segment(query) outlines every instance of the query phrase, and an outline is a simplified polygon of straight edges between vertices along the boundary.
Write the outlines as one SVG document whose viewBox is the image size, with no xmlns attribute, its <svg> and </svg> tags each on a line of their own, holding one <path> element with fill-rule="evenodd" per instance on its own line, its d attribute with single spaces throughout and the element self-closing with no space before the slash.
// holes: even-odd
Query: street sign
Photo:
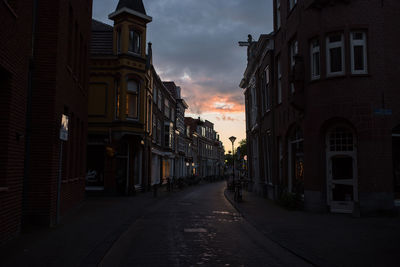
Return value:
<svg viewBox="0 0 400 267">
<path fill-rule="evenodd" d="M 60 140 L 64 141 L 68 141 L 68 134 L 69 118 L 68 116 L 63 114 L 61 120 L 60 136 Z"/>
<path fill-rule="evenodd" d="M 387 116 L 392 115 L 392 110 L 390 109 L 375 109 L 374 112 L 375 115 L 380 115 Z"/>
</svg>

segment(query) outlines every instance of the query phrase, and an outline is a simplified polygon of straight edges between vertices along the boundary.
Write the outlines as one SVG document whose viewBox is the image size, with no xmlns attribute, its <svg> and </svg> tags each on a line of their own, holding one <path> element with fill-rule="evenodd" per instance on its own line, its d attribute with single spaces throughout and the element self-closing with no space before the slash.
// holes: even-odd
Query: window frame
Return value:
<svg viewBox="0 0 400 267">
<path fill-rule="evenodd" d="M 365 31 L 351 31 L 350 34 L 350 44 L 351 64 L 351 73 L 354 74 L 368 74 L 368 66 L 367 45 L 367 35 Z M 355 70 L 355 60 L 354 55 L 355 57 L 354 51 L 354 47 L 356 46 L 362 46 L 363 48 L 363 61 L 364 63 L 363 70 Z M 363 38 L 362 40 L 354 40 L 353 35 L 354 34 L 355 34 L 358 33 L 362 34 Z"/>
<path fill-rule="evenodd" d="M 289 63 L 290 69 L 290 73 L 294 73 L 295 63 L 295 57 L 298 53 L 298 40 L 295 38 L 290 41 L 289 49 L 290 65 Z M 294 84 L 293 82 L 290 82 L 289 89 L 290 89 L 290 93 L 293 94 L 295 93 L 295 89 Z"/>
<path fill-rule="evenodd" d="M 344 35 L 341 31 L 340 33 L 334 33 L 327 35 L 326 40 L 326 61 L 327 67 L 326 71 L 327 77 L 333 77 L 346 75 L 345 74 L 346 69 L 345 64 L 345 50 L 344 39 Z M 341 54 L 341 64 L 342 68 L 341 71 L 333 72 L 331 70 L 331 56 L 330 49 L 334 49 L 335 48 L 340 48 Z M 341 39 L 341 41 L 334 42 L 330 42 L 329 38 L 335 35 L 340 35 Z"/>
<path fill-rule="evenodd" d="M 277 58 L 277 103 L 278 105 L 282 103 L 282 67 L 280 55 Z"/>
<path fill-rule="evenodd" d="M 138 120 L 140 116 L 139 111 L 140 102 L 139 104 L 140 99 L 139 97 L 140 89 L 140 82 L 134 79 L 130 78 L 128 78 L 126 82 L 126 109 L 125 114 L 126 112 L 126 118 L 129 120 Z M 136 98 L 136 117 L 131 117 L 129 113 L 129 96 L 135 96 Z M 130 91 L 128 87 L 129 82 L 134 82 L 137 84 L 137 88 L 136 91 L 131 90 Z"/>
<path fill-rule="evenodd" d="M 317 80 L 321 78 L 321 45 L 320 40 L 319 38 L 315 38 L 311 40 L 310 45 L 310 68 L 311 80 Z M 317 76 L 316 71 L 316 67 L 314 64 L 314 54 L 318 54 L 317 53 L 319 54 L 318 58 L 319 66 L 318 70 L 319 74 Z M 314 43 L 317 42 L 318 42 L 318 47 L 314 47 Z"/>
<path fill-rule="evenodd" d="M 142 46 L 141 42 L 142 42 L 141 32 L 137 30 L 134 28 L 130 28 L 129 31 L 129 39 L 128 52 L 131 53 L 139 55 L 141 54 Z M 135 36 L 137 36 L 138 40 L 138 47 L 136 47 L 134 46 L 135 44 L 130 43 L 135 41 Z M 133 33 L 133 35 L 131 38 L 131 33 Z M 131 48 L 134 50 L 132 52 Z M 134 47 L 130 47 L 132 46 Z"/>
</svg>

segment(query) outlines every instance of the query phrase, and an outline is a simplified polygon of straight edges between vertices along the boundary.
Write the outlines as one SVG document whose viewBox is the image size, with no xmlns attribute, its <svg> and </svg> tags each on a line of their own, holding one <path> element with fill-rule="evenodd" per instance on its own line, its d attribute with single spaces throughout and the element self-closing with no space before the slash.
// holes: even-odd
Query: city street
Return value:
<svg viewBox="0 0 400 267">
<path fill-rule="evenodd" d="M 159 203 L 141 218 L 134 222 L 106 254 L 100 266 L 229 266 L 303 266 L 307 265 L 300 259 L 286 251 L 267 239 L 240 216 L 225 198 L 223 192 L 225 188 L 225 183 L 205 185 L 186 191 Z"/>
<path fill-rule="evenodd" d="M 11 243 L 0 252 L 2 266 L 166 266 L 307 266 L 305 262 L 268 239 L 245 220 L 232 206 L 224 195 L 225 181 L 186 188 L 182 191 L 167 193 L 163 187 L 156 199 L 149 193 L 140 194 L 136 197 L 110 198 L 89 198 L 77 210 L 65 217 L 60 225 L 54 228 L 26 233 Z"/>
</svg>

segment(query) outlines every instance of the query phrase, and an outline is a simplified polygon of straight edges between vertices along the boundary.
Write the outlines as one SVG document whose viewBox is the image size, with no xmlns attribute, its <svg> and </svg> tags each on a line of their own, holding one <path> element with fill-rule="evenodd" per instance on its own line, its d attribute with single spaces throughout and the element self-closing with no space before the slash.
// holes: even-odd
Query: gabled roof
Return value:
<svg viewBox="0 0 400 267">
<path fill-rule="evenodd" d="M 146 13 L 142 0 L 119 0 L 119 2 L 117 6 L 116 11 L 126 8 L 133 10 L 146 15 Z"/>
<path fill-rule="evenodd" d="M 101 22 L 94 19 L 92 19 L 92 31 L 90 47 L 90 53 L 93 55 L 113 55 L 113 27 L 111 26 Z"/>
</svg>

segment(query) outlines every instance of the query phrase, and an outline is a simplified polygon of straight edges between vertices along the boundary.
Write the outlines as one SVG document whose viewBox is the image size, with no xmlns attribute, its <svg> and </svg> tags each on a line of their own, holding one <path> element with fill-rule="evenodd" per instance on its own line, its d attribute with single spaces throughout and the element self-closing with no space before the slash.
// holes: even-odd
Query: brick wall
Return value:
<svg viewBox="0 0 400 267">
<path fill-rule="evenodd" d="M 26 96 L 28 79 L 28 56 L 30 47 L 31 25 L 31 9 L 27 3 L 27 9 L 21 8 L 19 1 L 14 3 L 13 7 L 9 6 L 2 2 L 0 5 L 0 24 L 8 27 L 2 27 L 0 34 L 0 145 L 2 152 L 0 155 L 0 244 L 14 237 L 19 233 L 21 225 L 22 195 L 22 188 L 24 160 L 24 149 Z"/>
</svg>

